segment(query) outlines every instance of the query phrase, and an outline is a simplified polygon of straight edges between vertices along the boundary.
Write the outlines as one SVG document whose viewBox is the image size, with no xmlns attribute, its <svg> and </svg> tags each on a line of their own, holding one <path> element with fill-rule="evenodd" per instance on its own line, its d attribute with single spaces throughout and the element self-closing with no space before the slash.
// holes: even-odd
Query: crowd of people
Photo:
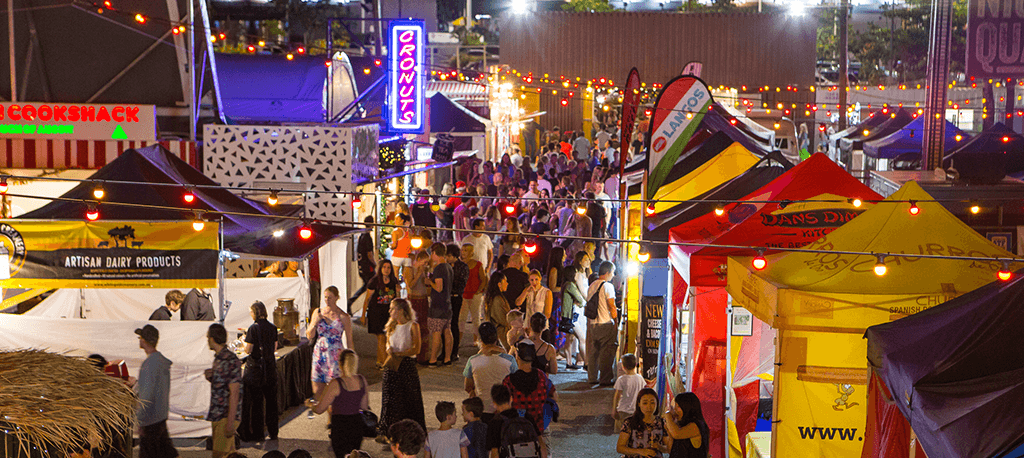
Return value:
<svg viewBox="0 0 1024 458">
<path fill-rule="evenodd" d="M 658 396 L 637 373 L 637 358 L 629 353 L 617 358 L 624 277 L 617 274 L 617 244 L 604 242 L 617 230 L 618 159 L 613 138 L 604 131 L 593 146 L 585 136 L 560 133 L 531 156 L 515 150 L 496 163 L 469 160 L 457 168 L 454 188 L 442 189 L 440 199 L 429 189 L 417 190 L 411 205 L 402 198 L 391 203 L 385 225 L 392 228 L 383 253 L 367 232 L 357 242 L 357 265 L 363 284 L 343 309 L 337 287 L 326 287 L 321 305 L 313 311 L 305 333 L 313 348 L 311 379 L 314 397 L 306 402 L 310 416 L 329 413 L 332 450 L 337 457 L 358 456 L 365 436 L 389 444 L 394 455 L 462 458 L 547 457 L 550 449 L 549 425 L 558 419 L 558 394 L 550 377 L 560 372 L 584 370 L 590 385 L 614 387 L 615 399 L 610 412 L 622 427 L 616 450 L 627 457 L 707 457 L 709 436 L 696 397 L 688 393 L 677 396 L 670 411 L 661 414 Z M 245 340 L 249 356 L 245 368 L 225 346 L 226 333 L 218 323 L 210 326 L 210 347 L 218 355 L 210 372 L 214 457 L 231 454 L 240 410 L 259 410 L 259 415 L 248 414 L 236 432 L 248 442 L 277 438 L 274 355 L 277 334 L 260 303 L 251 309 L 254 322 Z M 457 361 L 462 344 L 477 346 L 478 352 L 467 360 L 463 371 L 466 399 L 438 402 L 433 411 L 442 427 L 427 434 L 419 367 L 450 365 Z M 358 373 L 358 357 L 353 350 L 353 323 L 363 325 L 377 340 L 375 364 L 382 373 L 382 404 L 375 425 L 368 424 L 369 399 L 366 379 Z M 156 328 L 139 329 L 140 345 L 147 353 L 138 384 L 147 389 L 153 385 L 151 372 L 168 370 L 156 349 Z M 142 444 L 166 444 L 166 427 L 143 425 Z M 140 414 L 140 420 L 167 416 L 165 410 Z M 168 297 L 168 308 L 180 306 L 181 292 Z"/>
</svg>

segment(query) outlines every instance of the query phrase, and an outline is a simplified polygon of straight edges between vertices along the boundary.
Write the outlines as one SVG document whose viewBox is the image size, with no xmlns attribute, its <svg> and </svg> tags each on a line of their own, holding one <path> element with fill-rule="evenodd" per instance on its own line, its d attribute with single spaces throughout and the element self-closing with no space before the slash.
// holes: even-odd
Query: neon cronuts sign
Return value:
<svg viewBox="0 0 1024 458">
<path fill-rule="evenodd" d="M 424 77 L 423 72 L 425 39 L 425 26 L 422 20 L 403 20 L 389 23 L 389 44 L 388 48 L 389 60 L 389 128 L 391 132 L 424 133 Z"/>
</svg>

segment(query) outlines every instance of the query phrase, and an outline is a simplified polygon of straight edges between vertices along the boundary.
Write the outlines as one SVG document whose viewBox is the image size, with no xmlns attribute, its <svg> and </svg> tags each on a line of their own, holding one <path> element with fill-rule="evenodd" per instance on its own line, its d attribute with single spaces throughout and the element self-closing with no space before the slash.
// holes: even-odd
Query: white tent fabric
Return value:
<svg viewBox="0 0 1024 458">
<path fill-rule="evenodd" d="M 173 362 L 170 372 L 171 377 L 169 431 L 174 437 L 197 437 L 209 434 L 210 424 L 203 419 L 209 407 L 210 385 L 205 379 L 203 371 L 212 366 L 214 353 L 209 349 L 205 333 L 210 323 L 198 322 L 83 320 L 0 314 L 0 349 L 9 350 L 32 348 L 74 356 L 87 356 L 96 352 L 111 361 L 124 359 L 132 376 L 138 376 L 138 369 L 146 356 L 140 348 L 134 330 L 148 323 L 158 328 L 161 336 L 158 348 L 162 354 Z"/>
<path fill-rule="evenodd" d="M 55 318 L 78 318 L 83 316 L 90 320 L 139 321 L 146 320 L 155 309 L 164 304 L 164 296 L 170 289 L 154 288 L 100 289 L 89 288 L 85 289 L 61 289 L 24 314 L 28 316 Z M 230 278 L 224 280 L 226 299 L 231 302 L 224 324 L 229 331 L 248 328 L 252 321 L 249 314 L 249 307 L 256 299 L 267 305 L 268 313 L 272 315 L 278 298 L 293 298 L 302 318 L 306 318 L 309 302 L 308 285 L 304 277 L 286 277 L 282 278 Z M 209 289 L 215 312 L 218 313 L 219 293 L 218 289 Z M 183 293 L 189 292 L 184 288 Z"/>
</svg>

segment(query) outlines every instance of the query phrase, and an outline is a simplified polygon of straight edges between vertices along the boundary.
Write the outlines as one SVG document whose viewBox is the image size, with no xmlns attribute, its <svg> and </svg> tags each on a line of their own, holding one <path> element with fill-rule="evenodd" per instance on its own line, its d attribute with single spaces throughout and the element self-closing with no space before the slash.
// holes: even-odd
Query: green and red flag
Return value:
<svg viewBox="0 0 1024 458">
<path fill-rule="evenodd" d="M 687 75 L 674 78 L 662 89 L 655 104 L 650 125 L 651 146 L 648 155 L 648 182 L 645 199 L 652 199 L 664 182 L 713 101 L 710 91 L 702 80 L 693 76 Z"/>
</svg>

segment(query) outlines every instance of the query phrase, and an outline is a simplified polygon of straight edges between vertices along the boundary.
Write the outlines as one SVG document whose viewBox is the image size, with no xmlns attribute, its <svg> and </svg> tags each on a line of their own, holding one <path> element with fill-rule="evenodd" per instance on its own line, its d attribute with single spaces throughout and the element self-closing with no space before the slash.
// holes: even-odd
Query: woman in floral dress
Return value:
<svg viewBox="0 0 1024 458">
<path fill-rule="evenodd" d="M 307 338 L 311 341 L 317 339 L 313 347 L 311 378 L 314 395 L 319 395 L 320 391 L 332 380 L 341 376 L 339 365 L 339 359 L 341 351 L 347 348 L 353 348 L 352 325 L 350 316 L 337 305 L 340 296 L 338 289 L 334 286 L 329 286 L 325 290 L 321 307 L 314 311 L 310 320 L 310 325 L 307 329 Z"/>
</svg>

